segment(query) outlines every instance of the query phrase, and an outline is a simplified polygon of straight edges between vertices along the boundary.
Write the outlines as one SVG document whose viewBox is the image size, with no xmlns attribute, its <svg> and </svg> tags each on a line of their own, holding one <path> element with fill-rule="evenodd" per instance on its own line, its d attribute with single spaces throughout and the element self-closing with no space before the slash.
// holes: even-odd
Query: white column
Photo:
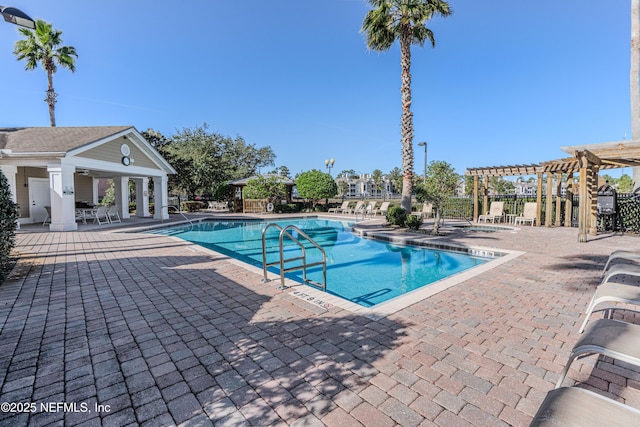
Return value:
<svg viewBox="0 0 640 427">
<path fill-rule="evenodd" d="M 99 197 L 99 180 L 95 178 L 92 178 L 92 184 L 93 188 L 92 197 L 92 203 L 94 206 L 98 205 Z"/>
<path fill-rule="evenodd" d="M 162 176 L 153 176 L 154 188 L 154 219 L 169 219 L 168 206 L 168 178 L 166 174 Z"/>
<path fill-rule="evenodd" d="M 149 208 L 149 177 L 144 177 L 142 178 L 133 178 L 135 184 L 136 190 L 136 217 L 150 217 Z"/>
<path fill-rule="evenodd" d="M 17 202 L 16 193 L 16 184 L 17 166 L 11 165 L 0 165 L 0 169 L 7 179 L 11 194 L 11 197 L 15 204 Z"/>
<path fill-rule="evenodd" d="M 49 176 L 51 207 L 51 222 L 49 228 L 52 231 L 70 231 L 77 230 L 78 226 L 75 220 L 75 199 L 74 178 L 75 166 L 64 164 L 49 164 L 47 168 Z"/>
<path fill-rule="evenodd" d="M 122 176 L 120 177 L 115 177 L 113 178 L 115 190 L 115 204 L 118 206 L 121 219 L 125 219 L 130 218 L 129 211 L 129 190 L 128 185 L 129 177 Z"/>
</svg>

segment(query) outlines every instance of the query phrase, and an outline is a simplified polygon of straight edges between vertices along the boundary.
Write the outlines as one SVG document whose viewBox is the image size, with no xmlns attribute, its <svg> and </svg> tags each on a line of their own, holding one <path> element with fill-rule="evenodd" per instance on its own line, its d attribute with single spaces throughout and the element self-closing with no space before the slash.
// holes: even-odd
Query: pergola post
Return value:
<svg viewBox="0 0 640 427">
<path fill-rule="evenodd" d="M 599 158 L 587 150 L 576 150 L 575 155 L 578 160 L 580 171 L 579 204 L 579 210 L 578 227 L 579 231 L 578 238 L 579 242 L 587 242 L 587 234 L 593 235 L 597 235 L 597 178 Z"/>
<path fill-rule="evenodd" d="M 483 180 L 483 209 L 485 214 L 488 210 L 488 198 L 489 180 L 489 176 L 484 175 Z"/>
<path fill-rule="evenodd" d="M 561 196 L 562 180 L 562 173 L 556 173 L 556 201 L 555 205 L 556 205 L 555 217 L 554 226 L 561 226 L 561 204 L 562 200 Z"/>
<path fill-rule="evenodd" d="M 545 226 L 550 228 L 553 224 L 552 222 L 553 200 L 553 173 L 547 173 L 546 198 L 545 221 Z"/>
<path fill-rule="evenodd" d="M 474 177 L 473 198 L 474 196 L 473 207 L 473 213 L 474 211 L 473 221 L 476 222 L 478 221 L 479 213 L 479 205 L 478 201 L 479 191 L 479 178 L 476 174 Z"/>
<path fill-rule="evenodd" d="M 537 207 L 536 222 L 536 226 L 541 226 L 541 216 L 542 210 L 541 206 L 542 202 L 542 193 L 543 185 L 542 187 L 543 174 L 542 172 L 538 172 L 537 177 L 537 191 L 536 195 L 537 199 Z"/>
<path fill-rule="evenodd" d="M 572 227 L 572 216 L 573 194 L 574 188 L 573 177 L 573 173 L 571 172 L 567 174 L 566 188 L 565 207 L 565 216 L 564 227 Z"/>
<path fill-rule="evenodd" d="M 598 180 L 599 166 L 594 164 L 590 169 L 590 177 L 588 190 L 589 192 L 589 226 L 588 230 L 589 234 L 594 236 L 597 235 L 597 202 Z"/>
</svg>

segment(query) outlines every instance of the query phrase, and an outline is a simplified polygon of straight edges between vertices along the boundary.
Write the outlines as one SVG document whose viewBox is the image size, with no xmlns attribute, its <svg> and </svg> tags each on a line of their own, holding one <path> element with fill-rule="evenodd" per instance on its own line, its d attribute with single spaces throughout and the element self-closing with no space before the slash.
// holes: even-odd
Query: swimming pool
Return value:
<svg viewBox="0 0 640 427">
<path fill-rule="evenodd" d="M 462 253 L 398 244 L 360 237 L 353 233 L 349 222 L 315 218 L 273 221 L 282 227 L 292 224 L 299 228 L 325 249 L 327 260 L 327 292 L 353 302 L 364 307 L 371 307 L 408 293 L 455 274 L 487 262 L 491 259 Z M 262 232 L 268 223 L 263 221 L 228 220 L 224 221 L 204 221 L 197 225 L 157 230 L 155 233 L 175 236 L 262 268 Z M 278 260 L 278 230 L 272 227 L 267 232 L 267 264 Z M 322 267 L 311 267 L 306 276 L 315 282 L 322 282 Z M 306 243 L 308 263 L 322 259 L 320 252 Z M 287 259 L 301 249 L 285 241 L 285 252 Z M 302 271 L 287 273 L 288 278 L 302 283 Z M 273 272 L 280 271 L 274 267 Z"/>
</svg>

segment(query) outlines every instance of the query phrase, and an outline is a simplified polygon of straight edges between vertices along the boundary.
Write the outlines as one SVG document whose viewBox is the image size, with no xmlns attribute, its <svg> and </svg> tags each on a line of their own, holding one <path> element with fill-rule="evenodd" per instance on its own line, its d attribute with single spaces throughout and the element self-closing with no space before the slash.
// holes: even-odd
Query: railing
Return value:
<svg viewBox="0 0 640 427">
<path fill-rule="evenodd" d="M 243 213 L 260 213 L 265 212 L 268 201 L 267 199 L 243 199 Z"/>
<path fill-rule="evenodd" d="M 280 269 L 280 278 L 281 284 L 279 289 L 285 289 L 285 273 L 297 270 L 303 270 L 303 283 L 310 284 L 320 288 L 326 293 L 326 254 L 323 248 L 296 226 L 290 225 L 283 228 L 279 225 L 274 223 L 270 223 L 262 231 L 263 278 L 263 282 L 268 282 L 267 268 L 272 266 L 279 265 Z M 267 263 L 266 245 L 266 233 L 271 226 L 280 230 L 279 239 L 279 259 L 271 263 Z M 306 258 L 306 248 L 302 243 L 289 232 L 289 230 L 295 231 L 312 245 L 319 250 L 322 255 L 322 260 L 317 262 L 307 263 Z M 301 250 L 302 255 L 300 256 L 287 259 L 284 258 L 284 237 L 286 237 L 296 244 Z M 317 266 L 322 264 L 323 270 L 323 283 L 318 283 L 307 278 L 307 267 Z M 302 261 L 301 265 L 286 268 L 284 264 L 295 261 Z"/>
<path fill-rule="evenodd" d="M 182 213 L 182 211 L 175 206 L 171 205 L 169 205 L 161 207 L 164 208 L 166 207 L 169 211 L 169 208 L 172 208 L 183 217 L 186 221 L 190 223 L 191 227 L 194 225 L 192 221 Z M 164 222 L 164 219 L 162 219 L 162 222 Z"/>
</svg>

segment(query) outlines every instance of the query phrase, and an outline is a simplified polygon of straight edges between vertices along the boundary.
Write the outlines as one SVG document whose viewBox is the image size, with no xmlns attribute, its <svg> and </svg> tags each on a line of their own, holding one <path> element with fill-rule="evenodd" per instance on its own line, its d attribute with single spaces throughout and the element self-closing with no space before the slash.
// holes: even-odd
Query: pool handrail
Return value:
<svg viewBox="0 0 640 427">
<path fill-rule="evenodd" d="M 289 225 L 284 228 L 275 223 L 270 223 L 263 229 L 262 234 L 263 275 L 263 282 L 268 282 L 267 268 L 271 266 L 280 265 L 280 278 L 281 282 L 280 289 L 286 289 L 285 282 L 285 273 L 288 272 L 303 269 L 303 283 L 310 283 L 320 288 L 326 293 L 326 253 L 322 247 L 299 228 L 294 225 Z M 272 263 L 267 263 L 266 258 L 266 232 L 270 227 L 274 227 L 280 230 L 279 239 L 279 260 Z M 289 230 L 295 231 L 321 252 L 323 260 L 311 263 L 306 263 L 306 249 L 302 243 L 289 232 Z M 299 246 L 302 252 L 302 256 L 286 259 L 284 257 L 284 246 L 283 244 L 285 235 L 298 246 Z M 318 283 L 307 278 L 306 272 L 308 267 L 318 266 L 322 264 L 323 270 L 323 283 Z M 285 263 L 299 260 L 303 260 L 301 265 L 288 268 L 285 268 Z"/>
</svg>

